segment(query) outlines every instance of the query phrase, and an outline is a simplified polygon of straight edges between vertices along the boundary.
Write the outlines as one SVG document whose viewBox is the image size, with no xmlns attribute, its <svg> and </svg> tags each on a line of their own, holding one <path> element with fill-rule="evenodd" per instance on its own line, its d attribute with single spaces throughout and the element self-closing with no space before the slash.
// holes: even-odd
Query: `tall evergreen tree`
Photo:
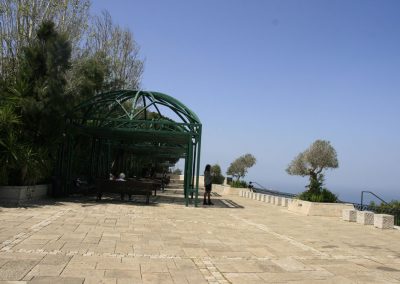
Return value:
<svg viewBox="0 0 400 284">
<path fill-rule="evenodd" d="M 16 85 L 14 89 L 21 97 L 22 101 L 21 106 L 21 115 L 25 129 L 25 135 L 30 138 L 35 145 L 49 147 L 50 153 L 54 154 L 56 143 L 60 138 L 63 130 L 64 116 L 72 104 L 65 92 L 66 80 L 66 72 L 70 69 L 71 46 L 66 36 L 56 32 L 54 23 L 49 21 L 42 23 L 37 33 L 37 39 L 27 47 L 24 50 Z"/>
</svg>

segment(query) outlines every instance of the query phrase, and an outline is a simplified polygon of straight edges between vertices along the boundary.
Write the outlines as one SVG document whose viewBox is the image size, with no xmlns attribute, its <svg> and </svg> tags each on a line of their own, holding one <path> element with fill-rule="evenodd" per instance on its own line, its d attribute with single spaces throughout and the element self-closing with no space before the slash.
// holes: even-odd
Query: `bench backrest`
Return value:
<svg viewBox="0 0 400 284">
<path fill-rule="evenodd" d="M 151 192 L 154 188 L 152 183 L 138 181 L 136 180 L 118 181 L 114 180 L 96 179 L 96 188 L 98 192 L 120 193 Z"/>
</svg>

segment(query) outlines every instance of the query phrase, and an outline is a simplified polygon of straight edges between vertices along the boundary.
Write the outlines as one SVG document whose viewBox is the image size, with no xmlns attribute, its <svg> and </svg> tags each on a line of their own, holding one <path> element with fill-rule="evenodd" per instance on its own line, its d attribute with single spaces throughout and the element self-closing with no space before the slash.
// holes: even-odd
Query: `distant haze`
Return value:
<svg viewBox="0 0 400 284">
<path fill-rule="evenodd" d="M 182 0 L 122 1 L 95 0 L 92 8 L 95 12 L 107 8 L 117 23 L 130 28 L 141 48 L 141 55 L 146 60 L 142 85 L 144 89 L 160 91 L 175 97 L 195 112 L 203 122 L 201 172 L 206 163 L 220 164 L 224 173 L 234 159 L 248 152 L 257 157 L 257 163 L 249 172 L 246 178 L 278 190 L 294 192 L 303 190 L 309 179 L 287 175 L 285 169 L 292 159 L 317 139 L 329 140 L 338 153 L 339 168 L 326 173 L 326 186 L 345 200 L 358 201 L 361 190 L 372 190 L 386 199 L 400 199 L 399 177 L 400 173 L 400 93 L 400 1 L 392 0 L 373 1 L 365 0 L 340 1 L 320 0 L 298 1 L 268 1 L 220 0 L 186 1 Z"/>
</svg>

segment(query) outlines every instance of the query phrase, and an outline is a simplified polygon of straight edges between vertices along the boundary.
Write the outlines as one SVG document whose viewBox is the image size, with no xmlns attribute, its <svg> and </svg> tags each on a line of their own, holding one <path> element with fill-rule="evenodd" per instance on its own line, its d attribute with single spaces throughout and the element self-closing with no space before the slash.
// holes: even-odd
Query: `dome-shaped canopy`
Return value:
<svg viewBox="0 0 400 284">
<path fill-rule="evenodd" d="M 200 121 L 196 114 L 179 101 L 167 95 L 158 92 L 127 90 L 121 90 L 98 95 L 76 107 L 69 117 L 70 124 L 76 128 L 84 129 L 85 133 L 105 138 L 117 138 L 133 140 L 183 143 L 190 137 L 198 135 L 198 128 Z M 157 138 L 153 135 L 157 132 Z"/>
<path fill-rule="evenodd" d="M 184 193 L 187 206 L 189 202 L 189 194 L 196 194 L 196 205 L 198 201 L 198 187 L 202 125 L 196 114 L 179 101 L 167 95 L 157 92 L 129 90 L 120 90 L 97 95 L 76 107 L 67 117 L 65 139 L 60 151 L 58 169 L 65 183 L 63 188 L 68 189 L 67 181 L 70 180 L 74 166 L 82 160 L 89 164 L 87 168 L 89 177 L 94 178 L 107 176 L 111 169 L 116 165 L 122 167 L 130 167 L 138 171 L 142 161 L 151 160 L 159 163 L 167 161 L 173 163 L 181 158 L 185 159 L 184 176 Z M 87 145 L 89 140 L 91 150 L 83 155 L 79 151 L 81 144 Z"/>
<path fill-rule="evenodd" d="M 126 90 L 121 90 L 102 94 L 95 96 L 91 99 L 77 107 L 74 112 L 81 112 L 86 117 L 102 119 L 118 119 L 139 120 L 146 119 L 145 115 L 148 113 L 158 114 L 160 119 L 162 117 L 167 118 L 171 113 L 176 115 L 178 120 L 171 119 L 178 123 L 200 123 L 200 121 L 196 114 L 179 101 L 165 94 L 157 92 Z M 156 116 L 150 116 L 150 119 L 154 119 Z M 164 115 L 163 111 L 168 111 Z"/>
</svg>

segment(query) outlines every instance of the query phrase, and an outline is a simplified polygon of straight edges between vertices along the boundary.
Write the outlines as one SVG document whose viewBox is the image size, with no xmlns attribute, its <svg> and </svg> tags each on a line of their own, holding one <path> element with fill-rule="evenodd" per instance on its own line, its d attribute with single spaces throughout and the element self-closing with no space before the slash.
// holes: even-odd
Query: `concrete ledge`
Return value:
<svg viewBox="0 0 400 284">
<path fill-rule="evenodd" d="M 394 225 L 394 217 L 393 215 L 383 214 L 375 214 L 374 217 L 374 226 L 381 229 L 393 229 Z"/>
<path fill-rule="evenodd" d="M 282 203 L 281 206 L 286 207 L 288 207 L 288 198 L 283 197 L 282 199 Z"/>
<path fill-rule="evenodd" d="M 338 217 L 342 216 L 342 209 L 354 209 L 354 206 L 352 204 L 338 203 L 326 203 L 312 202 L 295 199 L 288 204 L 288 210 L 294 212 L 302 214 L 309 216 L 319 216 Z"/>
<path fill-rule="evenodd" d="M 277 206 L 281 206 L 282 202 L 282 197 L 278 196 L 277 197 L 276 195 L 274 204 Z"/>
<path fill-rule="evenodd" d="M 248 193 L 248 189 L 244 188 L 233 188 L 229 186 L 221 185 L 217 184 L 213 184 L 212 186 L 213 190 L 214 191 L 222 195 L 240 195 L 241 190 L 242 191 L 245 192 L 247 191 Z"/>
<path fill-rule="evenodd" d="M 36 200 L 41 199 L 46 197 L 50 186 L 51 185 L 43 184 L 42 185 L 26 186 L 0 186 L 0 202 L 7 202 L 15 203 L 24 202 L 30 200 Z"/>
<path fill-rule="evenodd" d="M 345 221 L 352 222 L 356 222 L 357 218 L 357 210 L 353 209 L 343 209 L 342 212 L 342 220 Z"/>
<path fill-rule="evenodd" d="M 370 211 L 357 211 L 357 223 L 365 225 L 373 225 L 374 223 L 374 213 Z"/>
</svg>

